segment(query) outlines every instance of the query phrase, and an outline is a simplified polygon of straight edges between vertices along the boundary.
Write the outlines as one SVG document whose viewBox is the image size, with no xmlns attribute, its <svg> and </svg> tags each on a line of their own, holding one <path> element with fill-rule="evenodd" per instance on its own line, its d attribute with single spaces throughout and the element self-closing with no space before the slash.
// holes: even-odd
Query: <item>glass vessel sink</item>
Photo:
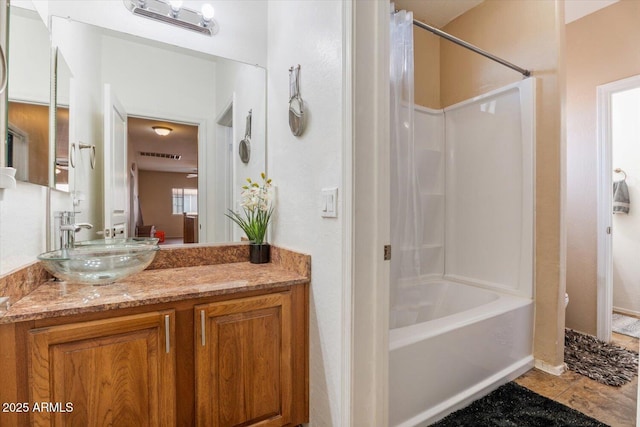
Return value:
<svg viewBox="0 0 640 427">
<path fill-rule="evenodd" d="M 76 242 L 73 248 L 55 250 L 41 254 L 38 257 L 45 269 L 58 279 L 71 283 L 94 285 L 109 284 L 143 270 L 152 262 L 159 247 L 157 238 L 129 238 L 125 239 L 104 239 Z"/>
</svg>

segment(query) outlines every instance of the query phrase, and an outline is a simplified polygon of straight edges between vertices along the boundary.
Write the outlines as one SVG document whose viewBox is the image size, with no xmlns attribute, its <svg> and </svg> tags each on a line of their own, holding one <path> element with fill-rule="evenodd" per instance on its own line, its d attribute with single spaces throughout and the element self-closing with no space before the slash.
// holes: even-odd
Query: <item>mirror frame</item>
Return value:
<svg viewBox="0 0 640 427">
<path fill-rule="evenodd" d="M 8 82 L 1 94 L 0 109 L 0 133 L 2 136 L 0 147 L 0 167 L 5 167 L 7 163 L 6 160 L 6 148 L 8 133 Z M 4 61 L 5 66 L 4 73 L 5 73 L 4 78 L 8 78 L 8 42 L 9 22 L 10 0 L 5 2 L 5 7 L 0 7 L 0 28 L 4 28 L 0 33 L 0 47 L 2 51 L 0 55 L 4 56 L 0 60 Z"/>
<path fill-rule="evenodd" d="M 58 47 L 52 45 L 50 51 L 50 88 L 49 111 L 49 146 L 48 169 L 48 188 L 55 188 L 56 145 L 57 132 L 56 119 L 56 113 L 57 107 L 56 103 L 57 99 L 57 73 L 58 51 Z"/>
</svg>

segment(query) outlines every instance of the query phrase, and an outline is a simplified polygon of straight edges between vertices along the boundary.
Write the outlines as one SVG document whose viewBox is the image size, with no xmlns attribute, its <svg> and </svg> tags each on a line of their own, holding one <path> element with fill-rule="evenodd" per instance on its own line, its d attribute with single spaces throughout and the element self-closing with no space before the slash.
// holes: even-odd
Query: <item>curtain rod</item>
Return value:
<svg viewBox="0 0 640 427">
<path fill-rule="evenodd" d="M 467 42 L 445 32 L 422 22 L 414 19 L 413 24 L 434 34 L 444 38 L 452 42 L 475 52 L 487 58 L 499 63 L 520 73 L 525 77 L 529 77 L 532 74 L 529 70 L 522 68 L 507 61 L 481 49 Z"/>
</svg>

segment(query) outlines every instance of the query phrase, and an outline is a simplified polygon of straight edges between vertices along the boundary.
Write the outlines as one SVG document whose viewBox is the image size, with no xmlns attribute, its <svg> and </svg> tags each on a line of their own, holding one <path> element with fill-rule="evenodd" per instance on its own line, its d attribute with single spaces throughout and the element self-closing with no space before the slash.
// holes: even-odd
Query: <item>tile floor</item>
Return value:
<svg viewBox="0 0 640 427">
<path fill-rule="evenodd" d="M 577 410 L 613 427 L 636 427 L 638 377 L 621 387 L 614 387 L 601 384 L 588 378 L 568 370 L 559 377 L 534 369 L 515 379 L 515 382 L 537 393 Z M 637 351 L 639 350 L 639 339 L 621 334 L 613 333 L 612 342 L 617 345 Z"/>
</svg>

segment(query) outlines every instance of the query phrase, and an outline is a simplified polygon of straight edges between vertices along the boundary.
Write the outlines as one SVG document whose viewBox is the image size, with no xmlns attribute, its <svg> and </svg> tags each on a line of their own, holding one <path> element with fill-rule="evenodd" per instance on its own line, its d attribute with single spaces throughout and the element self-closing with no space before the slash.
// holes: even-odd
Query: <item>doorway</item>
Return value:
<svg viewBox="0 0 640 427">
<path fill-rule="evenodd" d="M 598 139 L 599 160 L 598 165 L 598 264 L 597 337 L 608 342 L 611 339 L 613 313 L 640 318 L 640 265 L 635 258 L 640 250 L 640 75 L 603 85 L 597 87 L 599 132 Z"/>
<path fill-rule="evenodd" d="M 161 244 L 199 243 L 199 232 L 200 228 L 198 196 L 198 139 L 199 129 L 198 125 L 158 119 L 129 116 L 127 123 L 128 127 L 128 153 L 131 180 L 130 189 L 130 218 L 135 236 L 144 237 L 154 236 L 159 238 Z"/>
</svg>

